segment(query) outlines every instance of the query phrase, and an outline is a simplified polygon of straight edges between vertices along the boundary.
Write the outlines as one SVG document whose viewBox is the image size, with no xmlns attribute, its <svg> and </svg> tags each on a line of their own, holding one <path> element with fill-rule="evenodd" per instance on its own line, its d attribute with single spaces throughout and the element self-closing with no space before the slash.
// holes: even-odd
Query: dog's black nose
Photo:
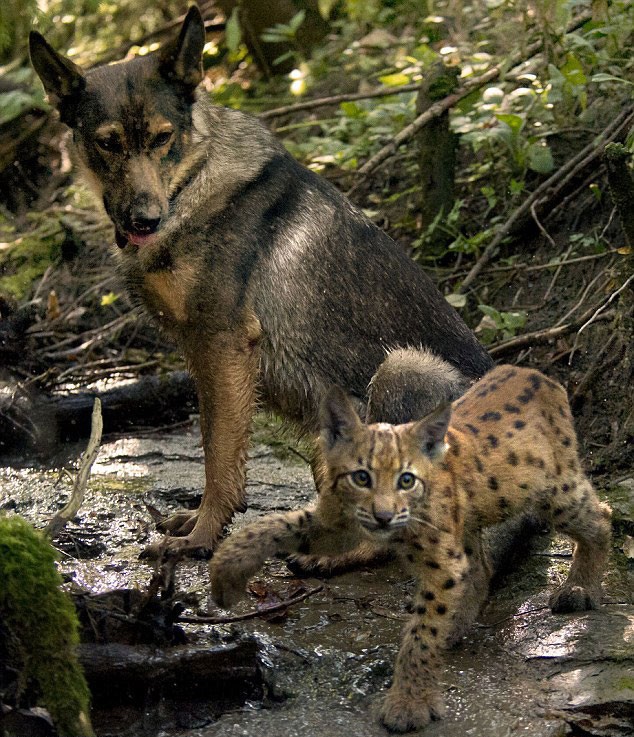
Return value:
<svg viewBox="0 0 634 737">
<path fill-rule="evenodd" d="M 161 221 L 161 217 L 151 217 L 139 215 L 133 217 L 131 224 L 135 232 L 141 234 L 145 235 L 153 233 L 158 229 Z"/>
</svg>

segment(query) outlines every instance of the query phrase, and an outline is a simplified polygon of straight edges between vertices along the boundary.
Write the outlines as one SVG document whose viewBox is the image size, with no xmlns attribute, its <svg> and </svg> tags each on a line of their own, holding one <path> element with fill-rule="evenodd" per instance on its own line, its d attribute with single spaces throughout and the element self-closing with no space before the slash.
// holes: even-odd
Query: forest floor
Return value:
<svg viewBox="0 0 634 737">
<path fill-rule="evenodd" d="M 195 737 L 271 737 L 275 736 L 380 737 L 386 734 L 374 721 L 373 706 L 389 682 L 411 584 L 394 565 L 342 575 L 324 582 L 323 589 L 274 616 L 218 625 L 181 624 L 188 644 L 171 646 L 82 645 L 83 658 L 93 692 L 93 718 L 98 737 Z M 425 737 L 502 737 L 529 734 L 533 737 L 556 737 L 566 734 L 603 737 L 632 734 L 634 727 L 634 573 L 619 550 L 605 581 L 605 602 L 600 611 L 554 617 L 547 608 L 548 593 L 565 575 L 571 551 L 567 541 L 538 539 L 524 564 L 504 580 L 481 615 L 475 630 L 447 655 L 440 680 L 448 703 L 447 718 L 426 728 Z M 198 505 L 203 470 L 198 428 L 194 425 L 171 432 L 107 439 L 99 451 L 83 507 L 58 540 L 62 570 L 72 589 L 98 593 L 147 588 L 153 569 L 137 558 L 142 547 L 157 538 L 151 512 Z M 234 521 L 237 527 L 269 511 L 295 508 L 312 499 L 313 485 L 309 469 L 295 454 L 281 454 L 278 441 L 273 446 L 257 443 L 252 447 L 248 486 L 249 510 Z M 17 512 L 41 527 L 66 500 L 69 484 L 58 471 L 68 456 L 40 466 L 6 467 L 0 473 L 0 509 Z M 208 568 L 204 561 L 180 562 L 175 572 L 175 598 L 183 601 L 186 616 L 208 612 L 222 616 L 208 599 Z M 317 589 L 318 580 L 296 581 L 281 562 L 269 564 L 251 590 L 269 602 L 284 601 L 298 591 Z M 240 682 L 211 683 L 182 667 L 203 652 L 242 670 Z M 634 501 L 634 478 L 623 480 L 618 490 L 626 510 Z M 255 612 L 254 598 L 237 608 L 236 613 Z M 153 677 L 142 683 L 143 663 Z M 618 549 L 625 538 L 616 536 Z"/>
</svg>

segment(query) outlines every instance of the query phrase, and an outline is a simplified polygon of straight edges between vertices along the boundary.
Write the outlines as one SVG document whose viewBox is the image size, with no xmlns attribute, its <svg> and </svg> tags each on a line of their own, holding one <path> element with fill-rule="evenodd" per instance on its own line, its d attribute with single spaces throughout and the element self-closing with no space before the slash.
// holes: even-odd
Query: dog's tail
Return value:
<svg viewBox="0 0 634 737">
<path fill-rule="evenodd" d="M 462 395 L 470 386 L 471 381 L 452 365 L 428 349 L 398 348 L 389 352 L 369 384 L 367 422 L 386 422 L 392 424 L 401 424 L 421 419 L 430 413 L 441 404 L 453 401 Z"/>
</svg>

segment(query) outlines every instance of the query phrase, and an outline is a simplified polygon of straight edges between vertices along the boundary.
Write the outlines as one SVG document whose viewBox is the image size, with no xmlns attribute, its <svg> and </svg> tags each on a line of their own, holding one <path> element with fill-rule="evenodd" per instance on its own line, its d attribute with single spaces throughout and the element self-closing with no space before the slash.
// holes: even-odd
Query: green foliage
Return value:
<svg viewBox="0 0 634 737">
<path fill-rule="evenodd" d="M 47 109 L 49 105 L 45 102 L 42 88 L 30 89 L 25 85 L 30 79 L 30 69 L 22 68 L 11 74 L 7 74 L 3 77 L 9 85 L 15 85 L 16 89 L 0 93 L 0 125 L 4 125 L 16 119 L 26 111 L 34 109 Z"/>
<path fill-rule="evenodd" d="M 327 165 L 335 165 L 345 170 L 354 170 L 359 165 L 359 161 L 369 157 L 386 138 L 392 137 L 413 118 L 415 105 L 415 94 L 385 97 L 379 107 L 371 101 L 346 102 L 342 103 L 333 118 L 311 122 L 311 134 L 309 138 L 300 137 L 286 138 L 285 145 L 298 158 L 306 160 L 310 168 L 319 171 Z"/>
<path fill-rule="evenodd" d="M 239 19 L 239 8 L 237 5 L 233 10 L 231 16 L 226 20 L 225 35 L 225 43 L 231 53 L 237 51 L 242 40 L 242 31 Z"/>
<path fill-rule="evenodd" d="M 90 694 L 74 650 L 79 641 L 77 616 L 71 600 L 60 588 L 62 581 L 55 567 L 55 552 L 45 538 L 20 517 L 0 517 L 0 612 L 1 632 L 6 639 L 6 646 L 12 666 L 18 668 L 20 692 L 28 686 L 36 686 L 43 702 L 51 714 L 60 734 L 69 737 L 93 735 L 88 718 Z"/>
<path fill-rule="evenodd" d="M 487 345 L 500 338 L 504 340 L 514 337 L 518 331 L 525 326 L 528 315 L 525 311 L 502 312 L 488 305 L 481 304 L 477 307 L 485 315 L 476 330 L 477 335 L 482 342 Z"/>
<path fill-rule="evenodd" d="M 9 241 L 11 234 L 9 228 L 0 229 L 0 235 L 8 240 L 0 246 L 0 294 L 4 293 L 17 298 L 23 298 L 28 295 L 34 281 L 43 275 L 48 266 L 60 256 L 60 250 L 66 234 L 57 216 L 34 215 L 30 218 L 37 226 L 31 231 Z"/>
<path fill-rule="evenodd" d="M 295 47 L 274 60 L 273 65 L 281 64 L 288 59 L 293 59 L 297 66 L 304 58 L 301 47 L 297 41 L 297 34 L 305 19 L 306 13 L 304 10 L 300 10 L 291 18 L 287 24 L 279 23 L 265 30 L 261 35 L 261 39 L 266 42 L 272 43 L 289 44 Z"/>
<path fill-rule="evenodd" d="M 18 50 L 20 37 L 25 35 L 30 23 L 31 18 L 35 15 L 38 5 L 37 0 L 4 0 L 0 5 L 0 60 L 9 58 Z"/>
</svg>

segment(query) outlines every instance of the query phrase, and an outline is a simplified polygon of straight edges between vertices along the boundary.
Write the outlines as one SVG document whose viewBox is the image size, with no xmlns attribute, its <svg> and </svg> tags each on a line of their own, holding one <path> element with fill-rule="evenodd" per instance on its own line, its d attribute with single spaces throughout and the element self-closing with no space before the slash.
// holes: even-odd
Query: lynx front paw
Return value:
<svg viewBox="0 0 634 737">
<path fill-rule="evenodd" d="M 432 720 L 441 718 L 444 714 L 444 705 L 441 695 L 435 692 L 424 693 L 415 696 L 410 693 L 390 690 L 384 698 L 379 710 L 379 719 L 383 726 L 391 732 L 403 733 L 424 727 Z"/>
<path fill-rule="evenodd" d="M 249 577 L 244 572 L 229 565 L 219 565 L 213 558 L 210 565 L 211 590 L 212 596 L 217 605 L 225 609 L 229 608 L 245 596 L 246 592 L 246 587 Z"/>
<path fill-rule="evenodd" d="M 553 613 L 566 613 L 579 612 L 599 608 L 600 597 L 598 592 L 592 592 L 579 585 L 564 585 L 552 595 L 549 600 L 549 604 Z"/>
</svg>

